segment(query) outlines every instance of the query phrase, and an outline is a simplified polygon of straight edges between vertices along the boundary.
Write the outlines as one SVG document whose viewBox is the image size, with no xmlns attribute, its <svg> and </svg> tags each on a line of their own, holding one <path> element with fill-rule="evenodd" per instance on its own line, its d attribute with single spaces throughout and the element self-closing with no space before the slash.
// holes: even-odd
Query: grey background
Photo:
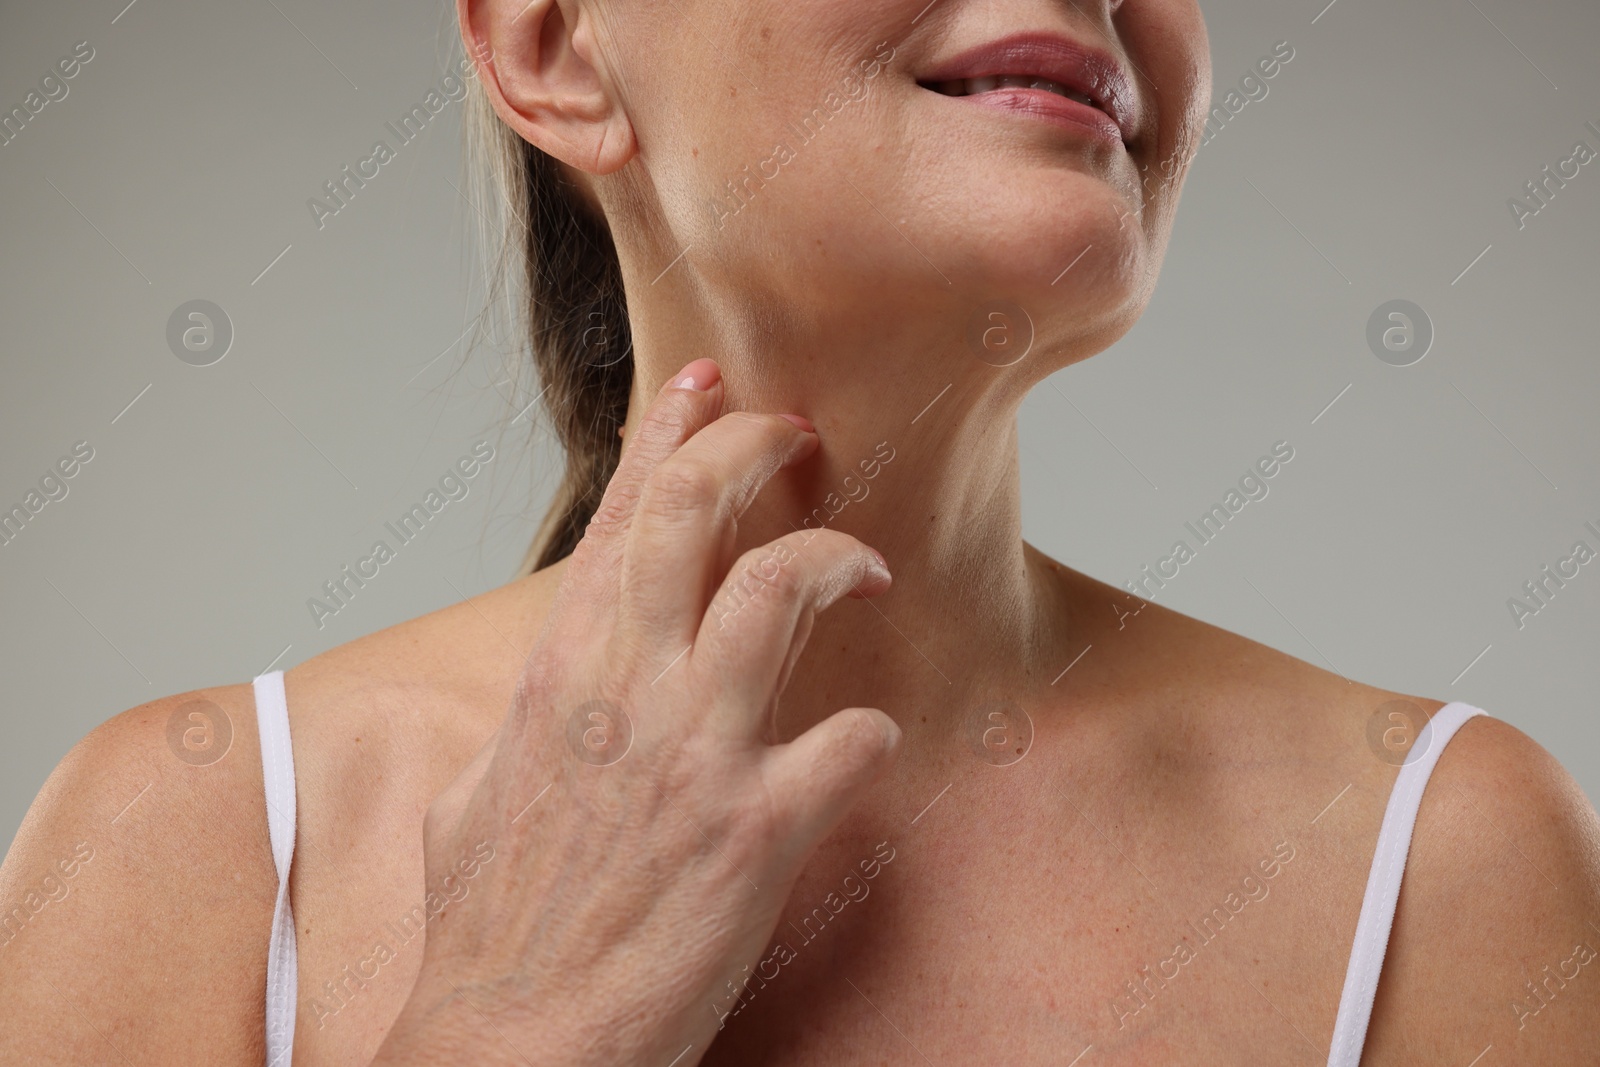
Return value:
<svg viewBox="0 0 1600 1067">
<path fill-rule="evenodd" d="M 96 55 L 0 155 L 1 505 L 9 509 L 79 439 L 96 455 L 1 554 L 3 741 L 0 745 L 0 833 L 7 844 L 45 776 L 77 739 L 109 716 L 162 694 L 239 681 L 505 582 L 519 562 L 554 476 L 554 454 L 492 347 L 468 353 L 458 340 L 479 306 L 473 210 L 463 194 L 459 104 L 451 104 L 320 231 L 305 203 L 440 80 L 461 53 L 445 3 L 153 0 L 24 5 L 0 4 L 0 110 L 10 110 L 81 39 Z M 1506 202 L 1581 139 L 1600 149 L 1600 8 L 1588 0 L 1218 1 L 1206 3 L 1218 99 L 1282 39 L 1296 55 L 1197 157 L 1155 302 L 1126 340 L 1036 389 L 1022 411 L 1026 536 L 1043 550 L 1119 586 L 1157 558 L 1278 439 L 1292 443 L 1296 457 L 1155 599 L 1366 683 L 1478 705 L 1530 732 L 1600 797 L 1600 733 L 1595 724 L 1600 563 L 1591 564 L 1519 631 L 1505 602 L 1600 523 L 1600 372 L 1593 360 L 1600 250 L 1600 160 L 1587 166 L 1520 232 Z M 305 604 L 480 439 L 498 448 L 489 469 L 320 630 Z M 1402 369 L 1379 362 L 1364 340 L 1369 314 L 1395 297 L 1422 305 L 1438 334 L 1426 359 Z M 180 363 L 165 342 L 170 312 L 193 298 L 220 304 L 236 331 L 228 356 L 209 368 Z"/>
</svg>

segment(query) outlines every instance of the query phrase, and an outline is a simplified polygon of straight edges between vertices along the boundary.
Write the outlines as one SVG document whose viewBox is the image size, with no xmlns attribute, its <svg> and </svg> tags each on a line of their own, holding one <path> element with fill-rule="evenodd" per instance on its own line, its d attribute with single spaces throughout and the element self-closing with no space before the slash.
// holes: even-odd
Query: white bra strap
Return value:
<svg viewBox="0 0 1600 1067">
<path fill-rule="evenodd" d="M 1378 982 L 1385 956 L 1412 835 L 1425 786 L 1442 751 L 1462 724 L 1472 717 L 1485 714 L 1481 709 L 1457 701 L 1440 708 L 1423 728 L 1407 756 L 1392 787 L 1368 879 L 1338 1010 L 1327 1067 L 1359 1067 Z"/>
<path fill-rule="evenodd" d="M 266 997 L 266 1067 L 287 1067 L 291 1064 L 297 992 L 297 958 L 294 921 L 289 896 L 289 878 L 295 843 L 296 812 L 295 797 L 295 775 L 282 670 L 255 677 L 253 684 L 262 759 L 269 838 L 279 882 L 269 945 Z"/>
</svg>

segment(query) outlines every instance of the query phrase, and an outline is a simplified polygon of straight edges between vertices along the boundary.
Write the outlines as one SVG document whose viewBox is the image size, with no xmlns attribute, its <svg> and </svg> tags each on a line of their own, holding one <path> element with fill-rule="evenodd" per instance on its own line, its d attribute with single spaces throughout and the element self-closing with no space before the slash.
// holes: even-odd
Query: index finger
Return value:
<svg viewBox="0 0 1600 1067">
<path fill-rule="evenodd" d="M 720 416 L 724 395 L 719 365 L 711 358 L 698 358 L 670 378 L 647 409 L 637 430 L 625 441 L 619 463 L 572 557 L 562 584 L 572 602 L 612 610 L 617 602 L 625 535 L 632 521 L 645 481 L 657 467 L 700 430 Z"/>
</svg>

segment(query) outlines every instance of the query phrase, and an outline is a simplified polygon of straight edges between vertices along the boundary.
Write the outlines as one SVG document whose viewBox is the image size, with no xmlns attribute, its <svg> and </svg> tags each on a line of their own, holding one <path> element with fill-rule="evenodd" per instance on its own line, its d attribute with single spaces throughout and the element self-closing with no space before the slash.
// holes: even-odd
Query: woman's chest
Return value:
<svg viewBox="0 0 1600 1067">
<path fill-rule="evenodd" d="M 734 977 L 705 1007 L 721 1024 L 706 1067 L 804 1067 L 890 1063 L 1003 1063 L 1051 1065 L 1313 1063 L 1325 1059 L 1366 870 L 1351 870 L 1347 843 L 1312 826 L 1240 826 L 1206 835 L 1141 832 L 1116 817 L 1097 819 L 1093 802 L 1027 805 L 1005 791 L 952 790 L 913 824 L 834 836 L 811 861 L 760 960 Z"/>
<path fill-rule="evenodd" d="M 1347 791 L 1335 816 L 1317 817 L 1324 801 L 1281 797 L 1264 787 L 1183 808 L 1111 776 L 1068 783 L 1044 760 L 884 783 L 812 855 L 763 952 L 705 998 L 704 1010 L 719 1028 L 703 1064 L 802 1067 L 903 1062 L 1092 1064 L 1314 1062 L 1325 1055 L 1366 873 L 1360 827 L 1376 823 L 1382 797 Z M 306 867 L 295 889 L 301 941 L 296 1061 L 307 1064 L 365 1062 L 399 1012 L 420 965 L 430 914 L 422 867 L 420 828 L 395 820 L 350 837 L 310 835 L 302 844 Z M 504 877 L 491 860 L 475 877 Z"/>
</svg>

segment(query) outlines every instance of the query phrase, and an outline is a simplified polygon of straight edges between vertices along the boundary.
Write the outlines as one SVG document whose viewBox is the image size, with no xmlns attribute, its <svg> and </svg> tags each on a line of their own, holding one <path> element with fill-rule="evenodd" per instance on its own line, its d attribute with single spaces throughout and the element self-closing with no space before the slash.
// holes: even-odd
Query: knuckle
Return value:
<svg viewBox="0 0 1600 1067">
<path fill-rule="evenodd" d="M 600 539 L 617 537 L 625 530 L 630 516 L 637 502 L 638 493 L 637 489 L 613 486 L 606 494 L 599 506 L 591 517 L 584 536 L 592 535 Z"/>
<path fill-rule="evenodd" d="M 694 420 L 695 402 L 693 394 L 680 390 L 668 390 L 657 402 L 648 408 L 640 427 L 640 433 L 651 439 L 681 437 Z"/>
<path fill-rule="evenodd" d="M 806 599 L 813 584 L 813 577 L 798 565 L 799 555 L 789 537 L 785 536 L 765 545 L 747 551 L 736 560 L 707 611 L 719 629 L 725 629 L 748 608 L 759 616 L 788 612 L 794 603 Z"/>
<path fill-rule="evenodd" d="M 517 684 L 513 702 L 516 707 L 529 709 L 547 706 L 559 691 L 563 663 L 573 662 L 569 653 L 577 650 L 565 650 L 563 641 L 547 639 L 539 644 L 527 658 Z"/>
<path fill-rule="evenodd" d="M 796 595 L 803 591 L 806 581 L 795 565 L 799 556 L 787 536 L 773 543 L 748 551 L 741 559 L 737 570 L 742 584 L 748 588 L 769 590 L 784 596 Z"/>
<path fill-rule="evenodd" d="M 715 764 L 713 754 L 706 751 L 703 739 L 691 732 L 678 732 L 653 738 L 650 749 L 651 774 L 655 787 L 668 797 L 685 797 L 704 792 L 707 769 Z"/>
<path fill-rule="evenodd" d="M 763 790 L 750 790 L 728 810 L 721 831 L 730 853 L 742 867 L 770 855 L 773 840 L 787 836 L 786 821 L 778 804 Z"/>
<path fill-rule="evenodd" d="M 656 516 L 672 517 L 681 513 L 708 510 L 715 506 L 720 496 L 720 480 L 714 470 L 702 461 L 680 457 L 672 459 L 660 466 L 648 479 L 639 503 L 640 508 Z"/>
<path fill-rule="evenodd" d="M 809 583 L 791 564 L 786 564 L 773 557 L 766 557 L 756 575 L 765 588 L 778 598 L 784 600 L 797 600 L 803 598 Z"/>
</svg>

